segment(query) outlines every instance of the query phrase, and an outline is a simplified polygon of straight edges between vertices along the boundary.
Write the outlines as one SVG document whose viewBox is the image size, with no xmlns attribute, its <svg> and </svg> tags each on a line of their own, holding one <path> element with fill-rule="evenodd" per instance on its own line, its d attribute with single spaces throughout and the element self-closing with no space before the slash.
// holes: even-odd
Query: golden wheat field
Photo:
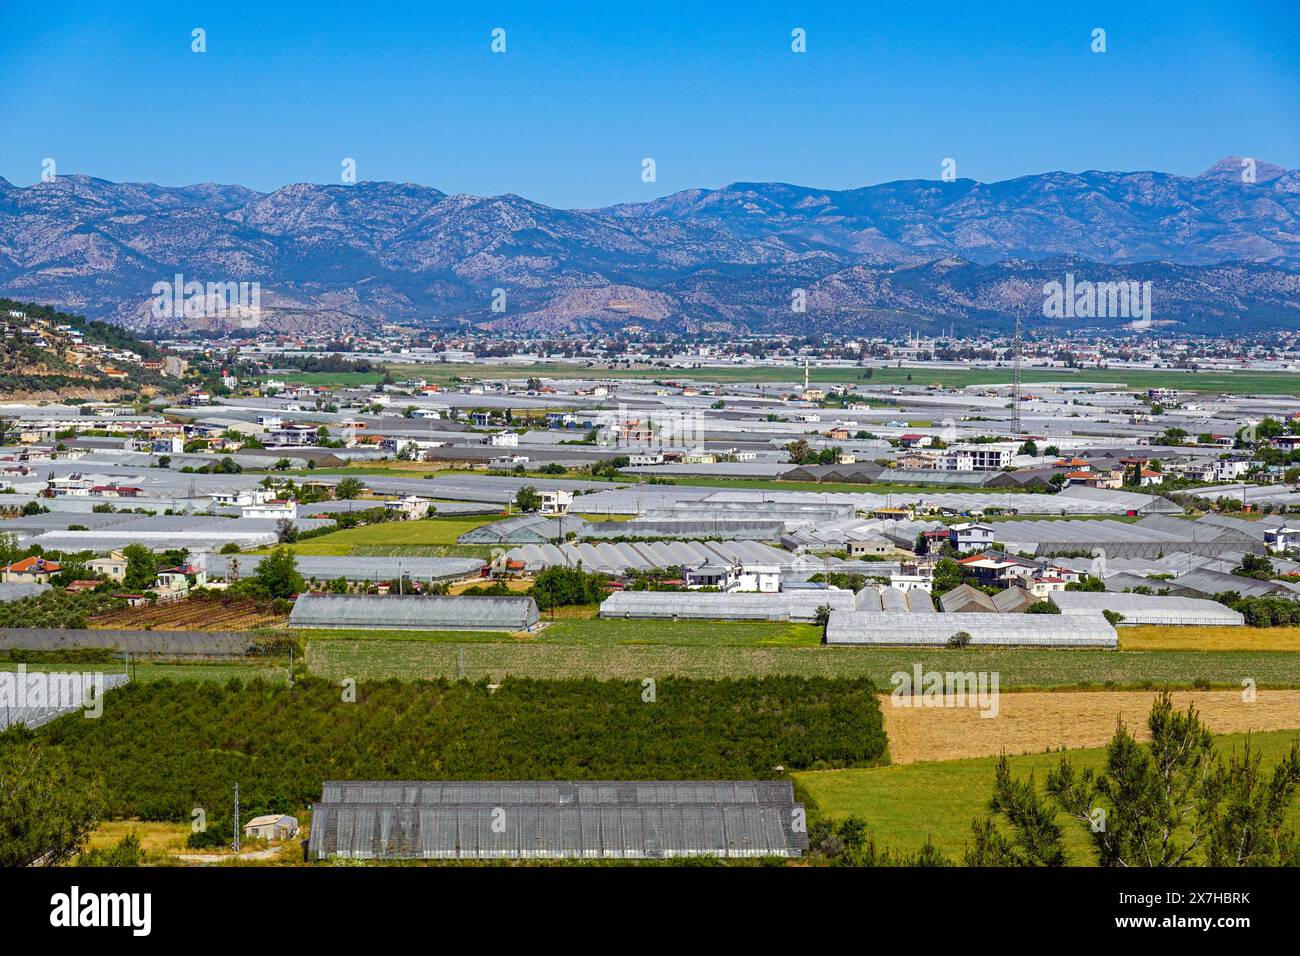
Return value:
<svg viewBox="0 0 1300 956">
<path fill-rule="evenodd" d="M 1118 627 L 1121 650 L 1146 651 L 1180 650 L 1229 651 L 1300 651 L 1300 627 L 1275 627 L 1263 628 L 1241 627 L 1155 626 Z"/>
<path fill-rule="evenodd" d="M 1049 749 L 1103 746 L 1113 734 L 1119 717 L 1141 739 L 1146 739 L 1145 721 L 1156 693 L 1151 691 L 1079 692 L 1006 692 L 998 695 L 996 717 L 982 717 L 976 707 L 896 707 L 888 694 L 881 697 L 892 762 L 906 763 L 1008 754 L 1039 753 Z M 1181 709 L 1193 702 L 1209 728 L 1217 733 L 1296 729 L 1300 739 L 1300 690 L 1258 690 L 1254 702 L 1244 702 L 1242 690 L 1174 692 L 1174 706 Z"/>
</svg>

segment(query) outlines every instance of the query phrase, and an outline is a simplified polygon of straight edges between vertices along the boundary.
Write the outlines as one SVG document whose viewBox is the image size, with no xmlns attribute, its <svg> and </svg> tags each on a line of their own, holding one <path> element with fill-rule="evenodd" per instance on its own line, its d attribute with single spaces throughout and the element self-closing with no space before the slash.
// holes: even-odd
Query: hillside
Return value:
<svg viewBox="0 0 1300 956">
<path fill-rule="evenodd" d="M 157 393 L 173 393 L 182 390 L 180 381 L 144 364 L 160 362 L 159 350 L 120 327 L 101 321 L 92 321 L 42 305 L 0 298 L 0 396 L 6 400 L 103 399 L 129 399 Z"/>
<path fill-rule="evenodd" d="M 120 184 L 73 174 L 20 189 L 0 179 L 0 291 L 83 309 L 87 315 L 132 327 L 228 328 L 229 319 L 158 319 L 150 313 L 153 284 L 181 274 L 187 282 L 260 282 L 260 327 L 275 331 L 346 331 L 390 318 L 535 332 L 640 325 L 678 330 L 894 330 L 936 324 L 1004 325 L 1017 316 L 1042 319 L 1042 285 L 1073 271 L 1082 279 L 1152 281 L 1153 320 L 1198 332 L 1251 331 L 1295 324 L 1300 314 L 1300 172 L 1258 162 L 1255 182 L 1242 182 L 1240 160 L 1228 157 L 1195 178 L 1156 172 L 1052 172 L 995 183 L 908 180 L 849 190 L 827 190 L 777 183 L 742 183 L 594 210 L 559 210 L 513 195 L 473 198 L 414 184 L 290 185 L 265 195 L 239 186 Z M 790 310 L 795 289 L 807 290 L 808 312 Z M 496 289 L 505 291 L 504 311 L 491 310 Z M 1124 322 L 1100 318 L 1084 324 L 1103 328 Z"/>
</svg>

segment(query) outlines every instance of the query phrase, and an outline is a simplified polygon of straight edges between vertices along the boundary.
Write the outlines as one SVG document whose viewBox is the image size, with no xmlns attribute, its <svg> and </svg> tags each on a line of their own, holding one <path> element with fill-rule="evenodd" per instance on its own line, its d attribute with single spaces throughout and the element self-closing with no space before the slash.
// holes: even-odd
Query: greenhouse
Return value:
<svg viewBox="0 0 1300 956">
<path fill-rule="evenodd" d="M 403 578 L 409 581 L 434 582 L 452 582 L 476 575 L 485 564 L 484 560 L 476 558 L 409 556 L 378 557 L 356 556 L 320 556 L 298 554 L 296 558 L 297 571 L 307 580 L 332 581 L 342 578 L 350 582 L 367 581 L 394 581 Z M 210 579 L 228 581 L 233 567 L 239 576 L 247 577 L 255 573 L 264 556 L 248 554 L 204 554 L 195 559 L 204 565 Z"/>
<path fill-rule="evenodd" d="M 833 609 L 852 610 L 855 606 L 855 594 L 850 590 L 819 589 L 797 589 L 775 593 L 731 592 L 711 592 L 625 591 L 614 593 L 601 604 L 600 613 L 601 618 L 625 618 L 755 620 L 813 622 L 820 607 L 826 606 Z"/>
<path fill-rule="evenodd" d="M 312 858 L 399 859 L 528 858 L 655 859 L 689 856 L 748 857 L 799 857 L 807 846 L 803 806 L 795 803 L 790 782 L 326 782 L 321 803 L 314 804 L 308 852 Z"/>
<path fill-rule="evenodd" d="M 1118 643 L 1116 632 L 1099 611 L 1055 615 L 929 614 L 895 611 L 865 612 L 838 610 L 832 611 L 826 632 L 826 643 L 844 645 L 897 646 L 946 646 L 954 636 L 963 633 L 969 636 L 969 644 L 976 646 L 1090 647 L 1115 648 Z"/>
<path fill-rule="evenodd" d="M 553 566 L 582 567 L 588 571 L 621 574 L 627 571 L 721 563 L 775 565 L 784 569 L 820 570 L 839 563 L 808 555 L 796 555 L 760 542 L 745 540 L 720 541 L 672 541 L 530 544 L 511 549 L 506 556 L 508 560 L 522 562 L 530 572 Z"/>
<path fill-rule="evenodd" d="M 352 628 L 375 629 L 412 628 L 431 630 L 479 630 L 526 631 L 536 629 L 540 621 L 539 610 L 533 597 L 499 596 L 341 595 L 307 593 L 298 597 L 290 614 L 289 626 L 308 628 Z"/>
<path fill-rule="evenodd" d="M 1149 595 L 1129 593 L 1065 591 L 1052 594 L 1051 599 L 1065 615 L 1095 612 L 1107 610 L 1123 615 L 1122 625 L 1137 625 L 1244 626 L 1243 614 L 1213 600 L 1186 597 Z"/>
</svg>

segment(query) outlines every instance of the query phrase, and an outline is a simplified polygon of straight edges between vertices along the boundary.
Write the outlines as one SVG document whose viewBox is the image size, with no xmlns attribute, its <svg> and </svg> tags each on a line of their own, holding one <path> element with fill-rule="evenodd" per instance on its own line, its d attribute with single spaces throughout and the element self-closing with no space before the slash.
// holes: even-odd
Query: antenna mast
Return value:
<svg viewBox="0 0 1300 956">
<path fill-rule="evenodd" d="M 1013 389 L 1012 430 L 1014 434 L 1018 436 L 1022 429 L 1020 410 L 1021 392 L 1021 329 L 1020 320 L 1018 315 L 1015 322 L 1015 328 L 1013 344 Z"/>
</svg>

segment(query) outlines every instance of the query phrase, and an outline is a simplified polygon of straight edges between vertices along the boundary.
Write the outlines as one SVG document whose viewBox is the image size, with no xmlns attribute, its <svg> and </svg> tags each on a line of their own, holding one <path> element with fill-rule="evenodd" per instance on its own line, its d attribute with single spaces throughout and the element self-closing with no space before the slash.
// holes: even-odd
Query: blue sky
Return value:
<svg viewBox="0 0 1300 956">
<path fill-rule="evenodd" d="M 174 185 L 213 181 L 269 190 L 290 182 L 339 182 L 342 158 L 355 158 L 358 178 L 419 182 L 450 192 L 517 193 L 551 205 L 580 208 L 647 199 L 686 188 L 768 179 L 840 189 L 903 178 L 937 178 L 944 157 L 956 159 L 958 176 L 990 181 L 1054 169 L 1156 169 L 1191 175 L 1229 154 L 1300 167 L 1300 3 L 1290 2 L 1030 3 L 677 4 L 660 0 L 626 4 L 256 3 L 6 3 L 0 33 L 0 175 L 21 186 L 39 180 L 43 158 L 54 157 L 59 172 Z M 506 29 L 506 54 L 490 52 L 491 30 Z M 789 50 L 794 27 L 807 30 L 807 53 Z M 191 52 L 193 28 L 206 30 L 207 53 Z M 642 158 L 655 158 L 657 181 L 641 181 Z M 1106 53 L 1090 51 L 1095 27 L 1106 29 Z"/>
</svg>

